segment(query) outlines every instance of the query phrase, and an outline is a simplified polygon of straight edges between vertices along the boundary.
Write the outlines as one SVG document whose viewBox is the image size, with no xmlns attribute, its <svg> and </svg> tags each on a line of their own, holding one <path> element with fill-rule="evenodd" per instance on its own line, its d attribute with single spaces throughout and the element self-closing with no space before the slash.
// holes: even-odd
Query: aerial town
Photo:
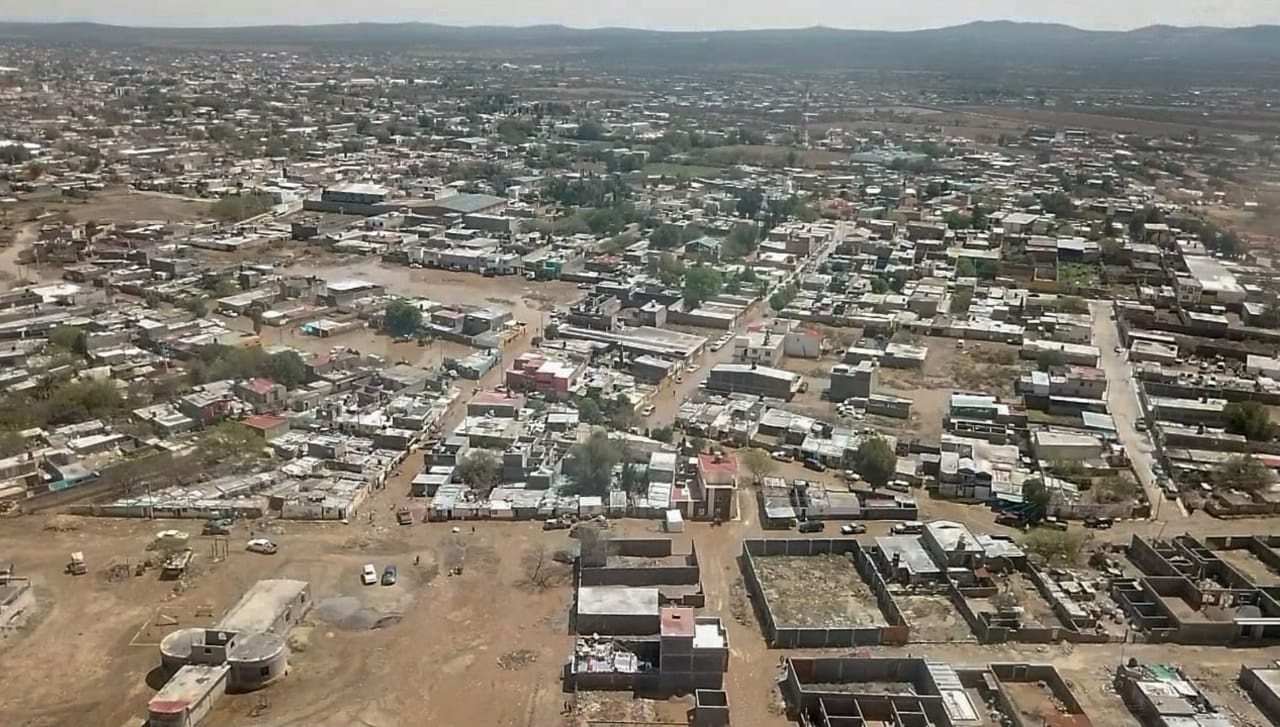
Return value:
<svg viewBox="0 0 1280 727">
<path fill-rule="evenodd" d="M 772 74 L 704 68 L 673 75 L 557 60 L 545 51 L 419 54 L 263 45 L 7 39 L 0 41 L 0 669 L 0 722 L 17 727 L 449 726 L 574 727 L 1259 727 L 1280 724 L 1280 331 L 1280 90 L 1175 78 L 1157 90 L 1090 84 L 970 85 L 939 74 Z"/>
</svg>

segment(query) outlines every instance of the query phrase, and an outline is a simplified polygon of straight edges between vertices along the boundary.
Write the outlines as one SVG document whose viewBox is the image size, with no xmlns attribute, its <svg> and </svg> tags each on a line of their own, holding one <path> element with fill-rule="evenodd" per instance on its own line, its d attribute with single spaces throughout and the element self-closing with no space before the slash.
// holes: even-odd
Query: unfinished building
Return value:
<svg viewBox="0 0 1280 727">
<path fill-rule="evenodd" d="M 1240 685 L 1248 694 L 1257 708 L 1274 724 L 1280 724 L 1280 662 L 1273 662 L 1267 667 L 1256 667 L 1242 666 L 1238 681 Z"/>
<path fill-rule="evenodd" d="M 1218 708 L 1205 694 L 1176 667 L 1161 665 L 1142 665 L 1132 660 L 1127 664 L 1120 666 L 1114 677 L 1114 687 L 1132 713 L 1147 727 L 1242 727 L 1240 723 Z"/>
<path fill-rule="evenodd" d="M 213 628 L 182 628 L 165 636 L 160 645 L 161 669 L 170 679 L 149 704 L 149 724 L 155 727 L 195 727 L 222 693 L 252 691 L 266 686 L 286 674 L 288 650 L 287 641 L 289 629 L 311 609 L 310 583 L 304 581 L 279 579 L 257 581 Z"/>
<path fill-rule="evenodd" d="M 803 727 L 871 727 L 879 724 L 900 727 L 1035 727 L 1093 727 L 1076 698 L 1053 666 L 1045 664 L 993 664 L 987 667 L 956 667 L 945 663 L 917 658 L 794 657 L 786 659 L 780 686 L 790 716 Z"/>
<path fill-rule="evenodd" d="M 819 648 L 903 644 L 908 641 L 909 629 L 892 597 L 884 580 L 856 540 L 848 539 L 744 539 L 740 561 L 746 586 L 751 593 L 769 645 L 773 648 Z"/>
<path fill-rule="evenodd" d="M 1127 550 L 1128 557 L 1145 575 L 1141 577 L 1116 579 L 1112 583 L 1112 596 L 1121 606 L 1136 630 L 1142 632 L 1147 640 L 1199 645 L 1261 646 L 1280 642 L 1280 587 L 1272 585 L 1260 586 L 1222 556 L 1222 552 L 1256 548 L 1269 550 L 1268 538 L 1236 537 L 1207 539 L 1203 542 L 1187 534 L 1166 540 L 1150 540 L 1134 535 Z"/>
<path fill-rule="evenodd" d="M 573 620 L 575 632 L 580 634 L 566 670 L 566 681 L 571 690 L 627 690 L 690 694 L 705 689 L 703 717 L 711 725 L 728 706 L 722 695 L 717 697 L 727 670 L 729 650 L 727 632 L 718 616 L 697 616 L 695 609 L 704 605 L 696 545 L 686 554 L 674 554 L 672 540 L 661 538 L 605 539 L 584 537 L 577 562 Z"/>
<path fill-rule="evenodd" d="M 1042 643 L 1062 641 L 1102 643 L 1122 638 L 1122 634 L 1113 633 L 1105 616 L 1117 609 L 1099 599 L 1107 590 L 1094 579 L 1063 570 L 1044 572 L 1032 566 L 1019 546 L 1007 536 L 974 533 L 962 523 L 940 520 L 925 524 L 920 534 L 879 536 L 867 551 L 878 577 L 910 630 L 911 643 L 926 643 L 974 640 L 983 643 L 1021 642 Z"/>
</svg>

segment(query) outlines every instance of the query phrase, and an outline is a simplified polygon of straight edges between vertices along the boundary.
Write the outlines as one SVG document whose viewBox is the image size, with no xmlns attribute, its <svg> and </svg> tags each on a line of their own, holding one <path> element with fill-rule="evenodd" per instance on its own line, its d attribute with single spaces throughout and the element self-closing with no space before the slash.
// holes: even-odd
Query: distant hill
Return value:
<svg viewBox="0 0 1280 727">
<path fill-rule="evenodd" d="M 0 23 L 0 39 L 27 39 L 42 43 L 211 47 L 299 47 L 340 50 L 357 47 L 484 55 L 586 61 L 608 66 L 682 68 L 720 67 L 828 70 L 927 70 L 959 74 L 1020 73 L 1030 69 L 1068 73 L 1162 76 L 1182 82 L 1209 77 L 1280 76 L 1280 26 L 1225 28 L 1155 26 L 1126 32 L 1088 31 L 1061 25 L 999 21 L 906 32 L 843 30 L 820 27 L 788 30 L 668 32 L 621 29 L 576 29 L 559 26 L 509 27 L 454 27 L 420 23 L 156 29 L 81 23 Z"/>
</svg>

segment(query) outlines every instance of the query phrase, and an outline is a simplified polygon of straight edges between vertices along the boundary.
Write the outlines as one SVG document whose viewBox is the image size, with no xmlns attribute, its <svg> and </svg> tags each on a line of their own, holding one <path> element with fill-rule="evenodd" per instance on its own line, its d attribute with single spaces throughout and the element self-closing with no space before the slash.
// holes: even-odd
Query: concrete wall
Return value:
<svg viewBox="0 0 1280 727">
<path fill-rule="evenodd" d="M 1056 701 L 1061 715 L 1070 716 L 1072 727 L 1089 727 L 1092 723 L 1085 714 L 1084 710 L 1065 681 L 1051 664 L 992 663 L 987 670 L 996 677 L 996 696 L 1005 714 L 1013 719 L 1015 727 L 1040 727 L 1050 723 L 1040 716 L 1026 713 L 1026 705 L 1019 705 L 1010 695 L 1005 685 L 1011 683 L 1038 683 L 1049 689 Z M 1063 719 L 1062 724 L 1069 724 Z"/>
<path fill-rule="evenodd" d="M 1262 679 L 1254 670 L 1245 664 L 1241 669 L 1239 676 L 1239 683 L 1250 696 L 1254 703 L 1273 724 L 1280 724 L 1280 698 Z"/>
<path fill-rule="evenodd" d="M 656 586 L 698 585 L 701 581 L 695 546 L 691 546 L 691 553 L 684 557 L 684 565 L 673 562 L 681 556 L 672 554 L 672 541 L 664 538 L 651 539 L 633 539 L 611 540 L 608 545 L 610 555 L 659 559 L 666 558 L 670 561 L 652 565 L 630 565 L 595 567 L 582 567 L 580 577 L 581 585 L 588 586 L 618 585 L 639 587 Z"/>
<path fill-rule="evenodd" d="M 746 585 L 753 596 L 753 602 L 771 648 L 832 648 L 906 643 L 910 631 L 888 592 L 888 588 L 857 541 L 850 539 L 753 539 L 744 541 L 740 563 Z M 778 623 L 766 598 L 755 567 L 754 557 L 786 555 L 795 556 L 812 556 L 832 553 L 850 555 L 851 564 L 876 595 L 887 624 L 877 626 L 820 628 L 792 626 Z"/>
<path fill-rule="evenodd" d="M 119 497 L 131 488 L 140 492 L 142 488 L 132 475 L 142 471 L 173 472 L 181 470 L 183 463 L 175 463 L 171 452 L 163 451 L 139 459 L 116 463 L 103 469 L 98 478 L 67 489 L 42 493 L 18 502 L 24 512 L 32 513 L 65 506 L 88 499 L 98 500 Z M 164 486 L 172 483 L 157 475 L 157 486 Z"/>
</svg>

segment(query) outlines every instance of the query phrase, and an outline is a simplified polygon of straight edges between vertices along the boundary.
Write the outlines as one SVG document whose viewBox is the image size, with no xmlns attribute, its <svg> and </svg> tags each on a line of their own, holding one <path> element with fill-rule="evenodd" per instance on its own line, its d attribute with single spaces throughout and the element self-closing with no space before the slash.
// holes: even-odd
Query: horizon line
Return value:
<svg viewBox="0 0 1280 727">
<path fill-rule="evenodd" d="M 721 27 L 705 28 L 672 28 L 617 25 L 578 26 L 555 22 L 520 24 L 477 23 L 473 24 L 447 23 L 424 20 L 382 20 L 378 21 L 348 20 L 324 22 L 258 23 L 208 25 L 157 25 L 114 23 L 88 19 L 39 20 L 11 20 L 0 17 L 0 24 L 24 26 L 50 26 L 91 25 L 116 29 L 199 31 L 242 30 L 260 28 L 306 28 L 348 26 L 396 26 L 417 25 L 465 30 L 494 29 L 512 30 L 557 29 L 588 32 L 595 31 L 628 31 L 658 33 L 735 33 L 806 30 L 826 30 L 848 32 L 902 33 L 955 29 L 976 25 L 1048 26 L 1083 32 L 1122 34 L 1158 28 L 1182 30 L 1244 30 L 1266 28 L 1280 28 L 1280 23 L 1257 23 L 1242 25 L 1184 25 L 1157 23 L 1121 28 L 1084 27 L 1067 23 L 1043 20 L 1024 20 L 1008 18 L 977 19 L 961 23 L 907 28 L 875 28 L 836 26 L 820 24 L 788 26 L 766 26 L 742 28 Z"/>
</svg>

